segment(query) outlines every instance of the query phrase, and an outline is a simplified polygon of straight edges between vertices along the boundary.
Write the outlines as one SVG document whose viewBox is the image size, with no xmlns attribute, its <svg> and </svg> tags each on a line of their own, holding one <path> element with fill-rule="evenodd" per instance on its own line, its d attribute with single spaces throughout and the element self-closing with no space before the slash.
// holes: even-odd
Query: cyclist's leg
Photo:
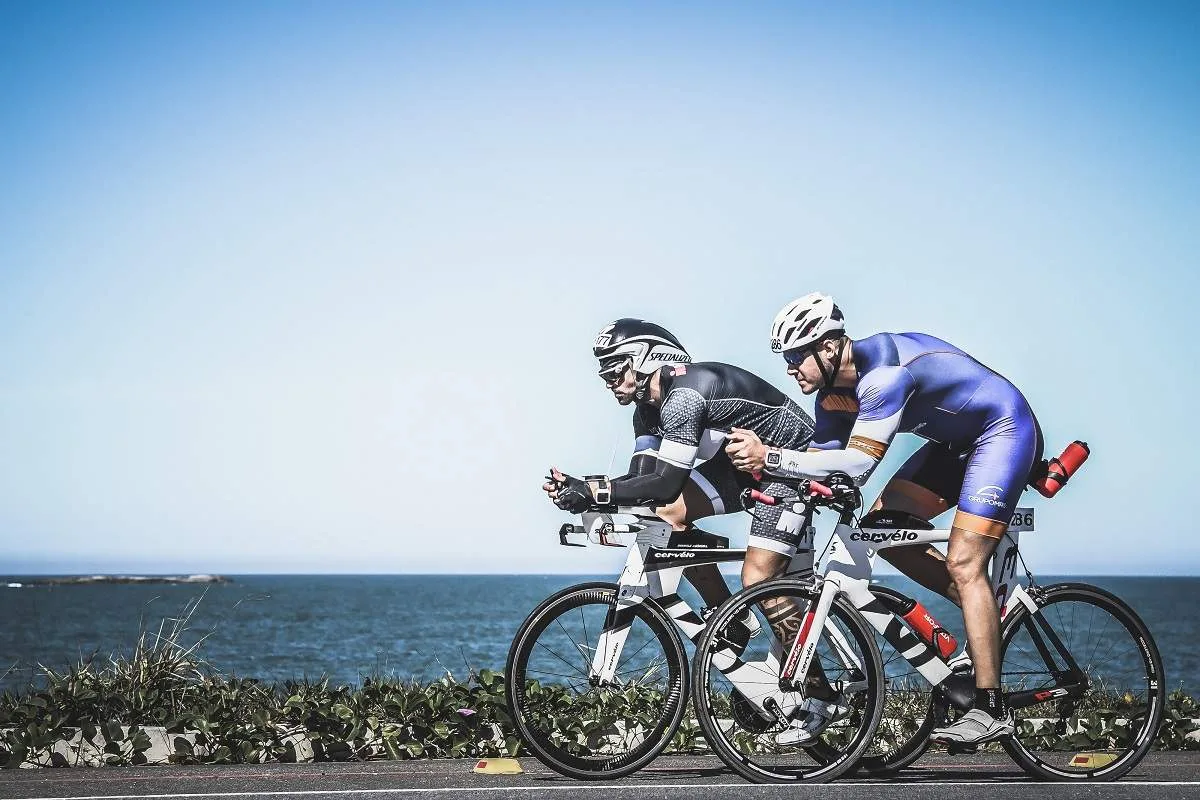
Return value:
<svg viewBox="0 0 1200 800">
<path fill-rule="evenodd" d="M 999 614 L 988 573 L 989 559 L 1003 535 L 1023 492 L 1033 461 L 1041 455 L 1041 435 L 1031 411 L 1025 406 L 993 424 L 969 453 L 947 553 L 947 567 L 960 597 L 978 685 L 997 686 L 999 677 Z"/>
<path fill-rule="evenodd" d="M 743 586 L 748 586 L 783 575 L 798 552 L 805 557 L 806 565 L 811 571 L 813 542 L 807 528 L 807 518 L 790 510 L 798 496 L 794 486 L 765 478 L 760 491 L 784 501 L 774 506 L 756 505 L 742 572 Z M 788 729 L 775 737 L 778 744 L 800 744 L 816 740 L 833 720 L 843 715 L 848 709 L 847 700 L 830 682 L 819 658 L 813 658 L 805 678 L 804 702 L 795 713 Z M 785 595 L 762 600 L 760 607 L 784 654 L 790 650 L 802 628 L 808 606 Z"/>
<path fill-rule="evenodd" d="M 765 494 L 781 498 L 783 502 L 774 506 L 756 506 L 742 572 L 743 586 L 747 586 L 784 575 L 797 552 L 806 553 L 810 567 L 813 543 L 806 528 L 804 517 L 790 510 L 797 495 L 794 486 L 766 478 L 760 490 Z M 762 605 L 764 616 L 785 652 L 791 647 L 801 627 L 806 608 L 799 606 L 789 598 L 781 597 L 763 601 Z M 833 693 L 819 663 L 814 660 L 808 675 L 808 693 L 815 697 L 832 697 Z"/>
<path fill-rule="evenodd" d="M 804 517 L 790 510 L 798 496 L 793 485 L 765 478 L 760 486 L 744 472 L 736 472 L 743 485 L 758 488 L 765 494 L 780 498 L 782 502 L 774 506 L 758 505 L 751 511 L 754 517 L 749 534 L 747 553 L 742 572 L 743 586 L 749 586 L 784 574 L 793 558 L 799 552 L 808 556 L 810 567 L 813 543 L 806 529 Z"/>
<path fill-rule="evenodd" d="M 797 496 L 793 486 L 766 478 L 759 490 L 766 494 L 782 498 L 783 502 L 774 506 L 756 505 L 752 511 L 753 519 L 748 540 L 747 554 L 742 569 L 742 582 L 745 587 L 782 575 L 800 546 L 811 550 L 811 542 L 807 541 L 803 518 L 790 510 L 793 504 L 788 501 Z M 791 606 L 789 602 L 772 599 L 763 603 L 763 611 L 774 632 L 785 648 L 789 646 L 799 628 L 797 620 L 802 610 Z"/>
<path fill-rule="evenodd" d="M 741 488 L 738 481 L 737 472 L 722 449 L 715 456 L 692 470 L 681 494 L 673 503 L 656 508 L 657 515 L 672 525 L 675 531 L 688 531 L 697 519 L 742 510 L 738 498 Z M 696 589 L 707 606 L 715 608 L 731 595 L 730 590 L 715 563 L 685 569 L 684 576 Z"/>
<path fill-rule="evenodd" d="M 887 509 L 907 512 L 928 521 L 947 510 L 953 503 L 946 498 L 956 498 L 961 490 L 966 464 L 961 456 L 936 443 L 927 442 L 912 455 L 890 480 L 871 510 Z M 917 583 L 958 603 L 958 596 L 950 577 L 943 554 L 930 544 L 891 548 L 880 551 L 879 555 Z"/>
<path fill-rule="evenodd" d="M 1004 533 L 1023 491 L 1033 462 L 1041 453 L 1041 435 L 1031 411 L 1024 405 L 991 425 L 969 454 L 965 477 L 954 520 L 947 555 L 947 566 L 961 601 L 966 631 L 976 679 L 976 703 L 974 709 L 953 725 L 932 732 L 935 739 L 963 744 L 982 743 L 1013 732 L 1012 715 L 1004 707 L 999 678 L 1000 647 L 999 612 L 988 575 L 989 560 Z"/>
</svg>

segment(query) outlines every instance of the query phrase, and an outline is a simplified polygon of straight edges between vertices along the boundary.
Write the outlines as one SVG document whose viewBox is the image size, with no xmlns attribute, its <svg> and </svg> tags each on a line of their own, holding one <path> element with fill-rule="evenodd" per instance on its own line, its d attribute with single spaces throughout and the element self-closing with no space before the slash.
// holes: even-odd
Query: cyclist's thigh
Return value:
<svg viewBox="0 0 1200 800">
<path fill-rule="evenodd" d="M 1003 536 L 1024 490 L 1033 463 L 1041 454 L 1041 438 L 1036 421 L 1028 407 L 1010 412 L 1008 416 L 990 426 L 987 433 L 969 453 L 953 526 L 958 529 L 997 539 Z"/>
<path fill-rule="evenodd" d="M 683 496 L 687 504 L 689 521 L 712 515 L 730 513 L 742 510 L 740 496 L 742 489 L 753 484 L 753 479 L 747 474 L 736 469 L 723 450 L 719 450 L 712 458 L 692 470 L 685 486 Z"/>
<path fill-rule="evenodd" d="M 765 494 L 781 498 L 782 502 L 773 506 L 757 505 L 752 509 L 753 519 L 748 540 L 748 547 L 770 551 L 790 559 L 799 551 L 811 551 L 813 544 L 809 531 L 805 529 L 803 516 L 791 510 L 798 495 L 794 485 L 773 480 L 770 476 L 764 476 L 759 489 Z"/>
<path fill-rule="evenodd" d="M 925 442 L 899 469 L 885 487 L 874 507 L 907 512 L 926 520 L 930 520 L 948 509 L 960 492 L 966 467 L 963 457 L 938 443 Z"/>
</svg>

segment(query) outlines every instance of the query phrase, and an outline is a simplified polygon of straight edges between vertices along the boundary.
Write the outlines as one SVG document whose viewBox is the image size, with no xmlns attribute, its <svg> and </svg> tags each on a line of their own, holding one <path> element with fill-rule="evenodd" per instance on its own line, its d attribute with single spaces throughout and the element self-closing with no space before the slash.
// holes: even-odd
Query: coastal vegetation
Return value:
<svg viewBox="0 0 1200 800">
<path fill-rule="evenodd" d="M 325 679 L 268 684 L 249 678 L 221 675 L 196 654 L 202 641 L 187 647 L 180 643 L 183 623 L 177 620 L 170 631 L 143 632 L 131 654 L 83 660 L 61 671 L 43 667 L 43 680 L 25 691 L 0 694 L 0 765 L 8 767 L 147 763 L 154 736 L 165 739 L 168 761 L 179 764 L 513 756 L 523 754 L 505 704 L 504 676 L 489 670 L 470 671 L 462 680 L 449 675 L 429 683 L 368 676 L 358 686 L 332 685 Z M 1200 749 L 1194 719 L 1200 715 L 1196 699 L 1179 689 L 1171 693 L 1156 747 L 1160 749 Z M 595 741 L 611 725 L 612 705 L 623 703 L 620 691 L 596 695 L 596 713 L 563 715 L 551 721 L 563 737 L 583 743 Z M 1063 745 L 1080 750 L 1102 746 L 1123 731 L 1123 721 L 1094 712 Z M 694 752 L 705 748 L 699 726 L 688 713 L 667 752 Z M 562 704 L 577 713 L 578 704 Z"/>
</svg>

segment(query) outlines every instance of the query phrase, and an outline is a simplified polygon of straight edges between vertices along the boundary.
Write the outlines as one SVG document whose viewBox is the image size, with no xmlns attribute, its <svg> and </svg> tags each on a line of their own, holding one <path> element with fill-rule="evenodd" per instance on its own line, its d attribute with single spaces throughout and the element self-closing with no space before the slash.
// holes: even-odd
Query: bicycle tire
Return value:
<svg viewBox="0 0 1200 800">
<path fill-rule="evenodd" d="M 822 783 L 834 780 L 853 767 L 873 736 L 883 705 L 882 665 L 872 629 L 845 598 L 836 597 L 828 618 L 855 649 L 855 658 L 862 659 L 854 678 L 865 687 L 848 699 L 849 710 L 842 727 L 854 726 L 844 742 L 838 743 L 841 719 L 829 727 L 818 742 L 806 746 L 774 744 L 774 736 L 784 729 L 781 723 L 773 732 L 741 731 L 740 742 L 736 720 L 725 712 L 730 703 L 728 690 L 714 692 L 710 683 L 710 670 L 715 680 L 729 682 L 713 664 L 714 654 L 729 643 L 724 634 L 730 621 L 756 609 L 758 603 L 771 597 L 790 596 L 809 604 L 818 598 L 810 582 L 782 578 L 753 585 L 728 599 L 711 618 L 696 647 L 692 672 L 692 692 L 695 714 L 710 747 L 727 766 L 754 783 Z M 763 687 L 768 693 L 771 680 L 769 661 L 764 669 Z M 760 763 L 768 757 L 790 762 L 786 765 Z M 760 756 L 756 749 L 776 750 Z M 818 643 L 828 642 L 829 636 L 824 633 Z"/>
<path fill-rule="evenodd" d="M 1000 740 L 1006 751 L 1027 773 L 1047 780 L 1112 781 L 1134 768 L 1154 744 L 1164 713 L 1166 689 L 1160 652 L 1144 623 L 1129 606 L 1110 592 L 1085 584 L 1068 583 L 1049 586 L 1034 593 L 1038 616 L 1064 643 L 1079 640 L 1079 645 L 1067 645 L 1073 658 L 1088 675 L 1088 688 L 1079 700 L 1052 699 L 1019 709 L 1018 728 L 1014 736 Z M 1027 668 L 1036 661 L 1024 642 L 1037 649 L 1032 632 L 1041 628 L 1028 607 L 1020 604 L 1002 626 L 1001 682 L 1006 693 L 1038 689 Z M 1066 608 L 1055 608 L 1071 602 L 1107 615 L 1117 625 L 1110 626 L 1119 639 L 1122 630 L 1128 637 L 1126 653 L 1114 652 L 1116 644 L 1105 645 L 1095 626 L 1082 630 L 1081 609 L 1073 608 L 1068 622 Z M 1100 676 L 1100 671 L 1124 671 L 1121 683 L 1146 683 L 1121 687 Z M 1057 717 L 1037 718 L 1052 706 Z M 1067 755 L 1074 753 L 1065 766 L 1059 766 Z M 1041 741 L 1048 750 L 1033 749 Z M 1124 736 L 1128 738 L 1128 746 L 1119 744 Z M 1111 717 L 1111 726 L 1106 728 L 1105 719 Z M 1127 714 L 1122 727 L 1120 713 Z M 1057 765 L 1044 754 L 1052 754 Z M 1095 747 L 1096 741 L 1109 746 Z"/>
<path fill-rule="evenodd" d="M 542 763 L 565 776 L 585 780 L 609 780 L 633 774 L 654 759 L 671 741 L 686 708 L 688 663 L 682 642 L 668 616 L 650 599 L 632 607 L 631 631 L 617 671 L 637 646 L 644 648 L 656 641 L 662 648 L 662 665 L 667 669 L 660 686 L 644 686 L 631 679 L 625 687 L 595 687 L 588 682 L 590 636 L 599 634 L 603 623 L 588 625 L 587 616 L 581 609 L 583 646 L 572 640 L 572 631 L 580 632 L 573 617 L 564 624 L 563 619 L 574 611 L 588 606 L 600 620 L 616 603 L 618 588 L 614 583 L 590 582 L 565 588 L 546 599 L 523 622 L 510 646 L 505 673 L 506 701 L 515 726 L 524 744 Z M 560 630 L 550 633 L 572 642 L 556 658 L 567 664 L 561 676 L 566 682 L 542 686 L 542 680 L 551 674 L 530 665 L 543 634 L 557 622 Z M 659 670 L 657 662 L 640 662 L 630 670 Z M 623 738 L 629 746 L 625 752 L 615 750 Z M 541 649 L 555 651 L 542 641 Z M 655 715 L 646 727 L 647 713 Z"/>
</svg>

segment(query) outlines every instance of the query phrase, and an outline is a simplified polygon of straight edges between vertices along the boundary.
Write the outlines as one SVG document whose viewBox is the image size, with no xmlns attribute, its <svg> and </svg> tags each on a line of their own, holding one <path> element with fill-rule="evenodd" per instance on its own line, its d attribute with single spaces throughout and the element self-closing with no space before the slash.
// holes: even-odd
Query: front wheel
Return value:
<svg viewBox="0 0 1200 800">
<path fill-rule="evenodd" d="M 692 687 L 696 717 L 712 750 L 732 769 L 751 782 L 827 782 L 851 769 L 870 743 L 881 714 L 884 693 L 880 658 L 872 630 L 848 601 L 836 597 L 817 643 L 804 693 L 780 687 L 780 663 L 787 651 L 766 620 L 768 609 L 791 641 L 819 596 L 810 583 L 780 578 L 751 586 L 725 602 L 711 619 L 697 646 L 693 664 Z M 839 708 L 815 740 L 797 740 L 794 735 L 797 724 L 808 718 L 804 699 L 820 696 Z M 745 633 L 749 616 L 757 617 L 759 634 L 747 640 Z M 793 627 L 779 621 L 781 607 L 793 609 Z"/>
<path fill-rule="evenodd" d="M 1151 747 L 1161 724 L 1165 700 L 1165 685 L 1160 654 L 1146 626 L 1124 602 L 1106 591 L 1083 584 L 1057 584 L 1035 593 L 1036 612 L 1022 604 L 1003 622 L 1001 683 L 1016 716 L 1016 734 L 1002 741 L 1007 752 L 1030 774 L 1049 780 L 1116 780 L 1135 766 Z"/>
<path fill-rule="evenodd" d="M 511 646 L 506 667 L 506 696 L 512 719 L 524 743 L 539 760 L 561 774 L 578 779 L 612 779 L 629 775 L 650 762 L 667 746 L 679 724 L 686 706 L 687 662 L 683 646 L 668 617 L 649 600 L 617 613 L 617 585 L 609 583 L 587 583 L 563 589 L 539 605 L 520 627 Z M 603 687 L 592 676 L 592 663 L 599 639 L 606 629 L 628 627 L 615 667 L 615 682 Z"/>
</svg>

